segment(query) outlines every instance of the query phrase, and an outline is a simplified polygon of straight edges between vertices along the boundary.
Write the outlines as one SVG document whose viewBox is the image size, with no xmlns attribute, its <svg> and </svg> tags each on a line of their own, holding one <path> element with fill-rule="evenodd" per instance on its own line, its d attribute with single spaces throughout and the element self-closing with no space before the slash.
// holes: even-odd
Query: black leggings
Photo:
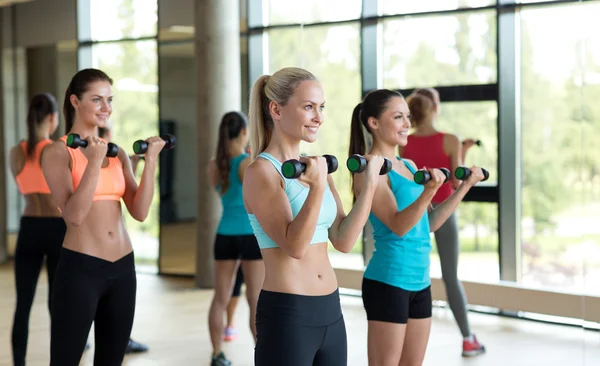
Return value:
<svg viewBox="0 0 600 366">
<path fill-rule="evenodd" d="M 117 366 L 122 364 L 132 327 L 135 309 L 136 289 L 136 277 L 133 252 L 116 261 L 112 262 L 63 248 L 56 272 L 51 314 L 51 343 L 50 366 L 78 366 L 93 322 L 95 329 L 95 342 L 94 365 L 103 366 Z"/>
<path fill-rule="evenodd" d="M 25 365 L 28 337 L 28 333 L 30 313 L 36 290 L 38 280 L 45 258 L 48 281 L 48 306 L 50 310 L 50 300 L 52 296 L 54 276 L 67 226 L 61 217 L 34 217 L 22 216 L 20 222 L 20 228 L 17 241 L 14 262 L 14 267 L 16 294 L 16 308 L 14 314 L 12 333 L 12 344 L 13 362 L 15 366 L 21 366 Z"/>
<path fill-rule="evenodd" d="M 281 293 L 262 290 L 259 297 L 257 307 L 257 341 L 255 349 L 255 366 L 285 365 L 290 366 L 347 366 L 347 339 L 344 319 L 342 314 L 338 290 L 328 295 L 322 296 L 309 296 Z"/>
</svg>

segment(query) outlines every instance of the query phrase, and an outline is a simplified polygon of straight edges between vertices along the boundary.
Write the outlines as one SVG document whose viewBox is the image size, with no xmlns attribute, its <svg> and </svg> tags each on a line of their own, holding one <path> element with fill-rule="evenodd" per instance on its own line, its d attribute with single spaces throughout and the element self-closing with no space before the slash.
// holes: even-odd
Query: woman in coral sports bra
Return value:
<svg viewBox="0 0 600 366">
<path fill-rule="evenodd" d="M 10 149 L 9 164 L 19 190 L 25 201 L 25 208 L 21 217 L 14 261 L 16 296 L 16 308 L 14 314 L 12 333 L 12 342 L 13 364 L 17 366 L 25 365 L 30 313 L 40 272 L 45 258 L 48 281 L 49 300 L 52 296 L 54 275 L 66 229 L 64 221 L 50 194 L 50 190 L 45 182 L 40 162 L 42 150 L 53 141 L 48 137 L 58 128 L 58 116 L 55 98 L 48 93 L 34 95 L 31 99 L 27 116 L 27 126 L 28 138 Z"/>
<path fill-rule="evenodd" d="M 144 168 L 139 186 L 136 182 L 127 153 L 119 147 L 117 157 L 107 157 L 107 142 L 95 136 L 97 127 L 107 127 L 112 110 L 112 80 L 102 71 L 95 69 L 84 69 L 74 75 L 65 94 L 64 112 L 68 134 L 77 134 L 87 142 L 87 147 L 71 148 L 66 145 L 67 136 L 48 146 L 42 158 L 43 172 L 53 197 L 62 213 L 67 229 L 56 273 L 51 308 L 51 336 L 50 365 L 78 366 L 92 322 L 94 322 L 95 338 L 94 365 L 121 365 L 130 335 L 134 316 L 136 293 L 136 277 L 132 244 L 125 227 L 121 209 L 121 198 L 133 218 L 142 222 L 147 217 L 154 191 L 157 158 L 165 143 L 160 137 L 149 137 Z"/>
<path fill-rule="evenodd" d="M 408 142 L 406 146 L 399 146 L 399 155 L 406 159 L 414 161 L 419 169 L 424 167 L 433 168 L 448 168 L 452 173 L 452 179 L 440 187 L 431 202 L 435 208 L 449 197 L 461 183 L 454 175 L 454 170 L 463 164 L 467 150 L 475 144 L 474 139 L 467 139 L 461 143 L 456 135 L 438 131 L 434 126 L 434 122 L 440 111 L 440 101 L 438 92 L 431 88 L 417 89 L 406 99 L 412 116 L 411 121 L 415 128 L 414 132 L 408 136 Z M 476 356 L 485 352 L 485 348 L 471 332 L 467 315 L 467 299 L 462 284 L 458 278 L 457 271 L 460 245 L 459 240 L 458 226 L 456 214 L 452 213 L 446 222 L 434 233 L 439 254 L 443 280 L 445 285 L 449 305 L 459 328 L 463 336 L 463 345 L 462 355 L 466 357 Z"/>
</svg>

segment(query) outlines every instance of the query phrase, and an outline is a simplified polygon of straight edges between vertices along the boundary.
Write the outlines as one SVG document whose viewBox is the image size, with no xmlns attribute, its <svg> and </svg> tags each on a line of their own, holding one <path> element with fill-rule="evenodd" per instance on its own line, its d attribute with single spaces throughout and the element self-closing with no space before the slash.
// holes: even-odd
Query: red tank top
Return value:
<svg viewBox="0 0 600 366">
<path fill-rule="evenodd" d="M 407 144 L 404 148 L 402 157 L 414 161 L 418 168 L 421 169 L 424 167 L 433 168 L 446 168 L 452 171 L 451 166 L 451 159 L 445 152 L 443 146 L 444 133 L 437 133 L 437 134 L 426 136 L 419 136 L 409 135 Z M 454 191 L 450 181 L 441 186 L 436 193 L 432 200 L 433 203 L 440 203 L 447 199 Z"/>
</svg>

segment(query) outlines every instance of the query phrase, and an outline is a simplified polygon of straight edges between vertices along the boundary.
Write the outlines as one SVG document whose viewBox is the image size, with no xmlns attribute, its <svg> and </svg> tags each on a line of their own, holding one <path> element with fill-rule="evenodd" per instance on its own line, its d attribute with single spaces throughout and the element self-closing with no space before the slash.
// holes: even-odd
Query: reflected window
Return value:
<svg viewBox="0 0 600 366">
<path fill-rule="evenodd" d="M 93 41 L 119 40 L 125 38 L 132 38 L 151 37 L 157 35 L 157 0 L 90 0 L 91 24 L 91 37 Z"/>
<path fill-rule="evenodd" d="M 600 35 L 595 32 L 600 3 L 592 2 L 552 7 L 529 8 L 521 12 L 521 65 L 522 83 L 521 100 L 523 176 L 522 181 L 522 218 L 521 222 L 522 278 L 523 285 L 569 292 L 600 294 L 597 283 L 600 278 L 600 177 L 600 157 L 596 143 L 600 138 L 600 108 L 597 102 L 600 97 Z M 563 25 L 556 30 L 557 22 Z"/>
<path fill-rule="evenodd" d="M 497 79 L 496 32 L 496 12 L 487 10 L 468 13 L 389 19 L 383 21 L 383 54 L 382 63 L 383 87 L 391 89 L 405 89 L 427 85 L 445 86 L 450 85 L 466 85 L 495 83 Z"/>
<path fill-rule="evenodd" d="M 113 110 L 111 121 L 113 137 L 112 141 L 124 149 L 127 154 L 133 154 L 132 146 L 134 141 L 159 134 L 158 113 L 157 55 L 155 39 L 148 41 L 133 41 L 95 44 L 92 48 L 92 67 L 99 68 L 108 74 L 113 80 Z M 160 187 L 157 180 L 153 200 L 148 216 L 144 222 L 139 222 L 131 217 L 124 208 L 124 217 L 133 245 L 136 255 L 136 265 L 153 267 L 155 271 L 158 254 L 159 220 L 159 199 Z M 141 160 L 136 172 L 138 183 L 144 167 Z M 160 169 L 157 167 L 157 179 Z"/>
<path fill-rule="evenodd" d="M 268 0 L 266 3 L 268 15 L 265 18 L 267 21 L 265 25 L 290 24 L 304 24 L 322 22 L 337 21 L 357 19 L 361 17 L 362 7 L 362 0 L 330 0 L 326 1 L 312 0 L 301 1 L 291 0 Z"/>
<path fill-rule="evenodd" d="M 332 176 L 337 190 L 341 198 L 346 212 L 352 208 L 352 195 L 350 185 L 350 175 L 344 167 L 348 154 L 351 115 L 354 108 L 361 100 L 360 45 L 359 23 L 330 26 L 314 26 L 303 28 L 280 29 L 268 31 L 268 53 L 267 72 L 271 74 L 284 67 L 295 66 L 304 68 L 312 72 L 320 81 L 324 89 L 326 104 L 324 112 L 324 122 L 319 131 L 317 141 L 312 144 L 301 144 L 301 152 L 309 154 L 331 154 L 337 156 L 340 166 L 338 172 Z M 358 241 L 352 252 L 354 256 L 340 253 L 332 249 L 331 259 L 334 266 L 359 269 L 363 269 L 362 248 L 362 241 Z"/>
<path fill-rule="evenodd" d="M 459 230 L 459 257 L 458 276 L 460 280 L 488 283 L 496 283 L 500 280 L 498 246 L 499 241 L 498 232 L 498 205 L 494 203 L 470 202 L 462 202 L 456 210 L 456 214 Z M 438 244 L 432 234 L 432 245 L 435 241 L 431 255 L 431 268 L 430 272 L 432 277 L 442 278 L 442 263 L 453 263 L 446 258 L 441 258 L 437 247 L 447 245 L 442 235 Z"/>
<path fill-rule="evenodd" d="M 496 0 L 438 0 L 416 1 L 381 0 L 382 4 L 383 12 L 386 15 L 404 14 L 413 13 L 438 11 L 459 9 L 462 8 L 473 8 L 489 6 L 496 4 Z"/>
</svg>

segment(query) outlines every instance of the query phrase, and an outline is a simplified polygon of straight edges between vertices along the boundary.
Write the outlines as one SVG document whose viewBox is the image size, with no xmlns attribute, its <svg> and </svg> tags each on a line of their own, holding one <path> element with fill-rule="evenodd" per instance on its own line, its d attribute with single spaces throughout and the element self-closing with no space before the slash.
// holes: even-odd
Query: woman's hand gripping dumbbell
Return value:
<svg viewBox="0 0 600 366">
<path fill-rule="evenodd" d="M 462 181 L 469 181 L 473 185 L 480 181 L 486 181 L 489 177 L 489 172 L 483 168 L 479 168 L 474 166 L 470 168 L 463 166 L 459 166 L 455 171 L 455 177 Z M 468 178 L 473 177 L 470 179 Z"/>
<path fill-rule="evenodd" d="M 76 149 L 80 147 L 85 148 L 84 155 L 89 159 L 88 155 L 92 153 L 90 151 L 88 154 L 87 148 L 90 143 L 95 147 L 97 145 L 104 146 L 104 142 L 97 137 L 89 136 L 85 139 L 81 139 L 80 134 L 69 134 L 66 141 L 66 145 L 71 148 Z M 105 157 L 116 157 L 118 154 L 118 147 L 116 144 L 109 142 L 106 146 L 106 150 Z"/>
<path fill-rule="evenodd" d="M 354 154 L 348 158 L 346 165 L 349 170 L 353 173 L 358 174 L 356 173 L 361 173 L 366 169 L 368 165 L 368 160 L 363 156 L 358 154 Z M 383 158 L 383 163 L 379 172 L 379 175 L 383 175 L 387 174 L 391 171 L 392 167 L 392 163 L 388 158 Z"/>
<path fill-rule="evenodd" d="M 134 142 L 133 146 L 133 150 L 135 154 L 139 155 L 144 154 L 148 151 L 150 146 L 154 145 L 160 148 L 159 152 L 163 149 L 172 149 L 176 144 L 176 140 L 175 136 L 169 134 L 165 134 L 160 137 L 152 137 L 148 139 L 144 140 L 138 140 Z"/>
<path fill-rule="evenodd" d="M 296 179 L 300 177 L 306 170 L 307 164 L 301 161 L 301 160 L 310 158 L 306 157 L 301 157 L 300 160 L 295 159 L 291 159 L 286 161 L 282 164 L 281 171 L 284 177 L 288 179 Z M 323 155 L 323 158 L 325 158 L 327 166 L 327 174 L 330 174 L 338 170 L 338 161 L 336 157 L 332 155 Z"/>
<path fill-rule="evenodd" d="M 432 178 L 432 173 L 426 169 L 421 169 L 417 171 L 416 171 L 414 175 L 414 182 L 420 185 L 426 185 Z M 441 184 L 448 182 L 450 179 L 451 174 L 449 170 L 445 168 L 434 168 L 440 171 L 445 175 L 445 179 L 443 183 Z"/>
</svg>

